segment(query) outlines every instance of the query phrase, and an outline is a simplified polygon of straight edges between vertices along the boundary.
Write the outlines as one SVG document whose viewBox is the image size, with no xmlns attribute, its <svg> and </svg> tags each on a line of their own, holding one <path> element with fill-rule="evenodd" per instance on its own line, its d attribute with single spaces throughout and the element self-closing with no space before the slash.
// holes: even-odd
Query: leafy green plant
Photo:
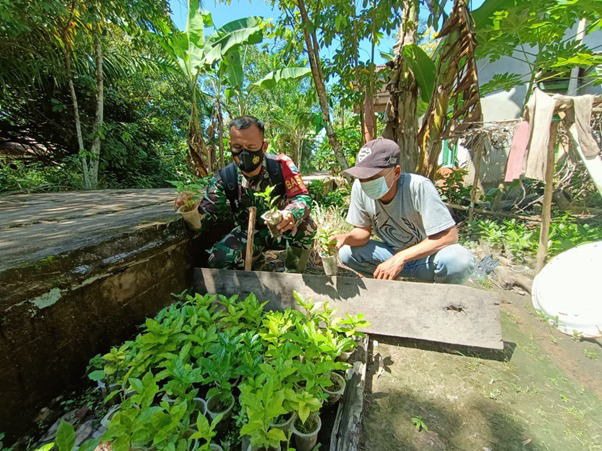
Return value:
<svg viewBox="0 0 602 451">
<path fill-rule="evenodd" d="M 178 194 L 185 194 L 188 196 L 186 201 L 181 208 L 182 208 L 182 211 L 191 211 L 194 207 L 197 202 L 201 199 L 201 194 L 203 187 L 199 184 L 192 183 L 188 183 L 181 181 L 168 181 L 171 185 L 175 186 Z"/>
<path fill-rule="evenodd" d="M 260 199 L 260 202 L 264 205 L 266 209 L 273 213 L 274 212 L 278 211 L 278 207 L 277 207 L 280 196 L 278 195 L 274 195 L 273 191 L 275 190 L 276 186 L 268 185 L 264 191 L 254 192 L 253 194 L 256 199 Z"/>
<path fill-rule="evenodd" d="M 467 221 L 461 236 L 463 240 L 482 241 L 498 249 L 518 262 L 522 262 L 535 256 L 538 248 L 539 234 L 538 227 L 515 219 L 498 220 L 477 218 L 471 221 Z M 553 256 L 578 245 L 602 240 L 602 227 L 599 219 L 579 220 L 568 214 L 564 213 L 554 217 L 550 226 L 549 247 L 548 245 L 549 256 Z"/>
<path fill-rule="evenodd" d="M 354 346 L 353 337 L 358 335 L 356 328 L 365 326 L 362 316 L 337 319 L 328 304 L 318 305 L 294 293 L 303 310 L 263 311 L 265 305 L 252 295 L 241 301 L 237 297 L 189 295 L 183 293 L 177 296 L 178 301 L 162 310 L 152 319 L 147 319 L 136 338 L 112 349 L 109 353 L 92 359 L 89 366 L 89 377 L 94 380 L 104 380 L 117 384 L 121 395 L 119 407 L 114 414 L 102 439 L 111 442 L 114 449 L 118 451 L 135 447 L 169 449 L 207 448 L 214 435 L 217 421 L 210 423 L 200 414 L 201 404 L 195 399 L 201 391 L 225 407 L 233 402 L 233 385 L 242 377 L 239 399 L 242 411 L 235 415 L 239 423 L 235 430 L 251 436 L 254 446 L 273 447 L 287 436 L 275 426 L 295 411 L 307 428 L 327 397 L 324 388 L 332 385 L 332 372 L 345 370 L 349 365 L 335 360 L 342 352 Z M 236 443 L 239 437 L 231 433 L 227 443 Z"/>
<path fill-rule="evenodd" d="M 280 416 L 287 413 L 284 407 L 285 393 L 279 378 L 275 378 L 273 373 L 263 372 L 254 379 L 250 379 L 241 385 L 240 403 L 248 418 L 248 422 L 241 427 L 241 434 L 248 434 L 251 439 L 251 445 L 258 447 L 278 447 L 280 442 L 287 439 L 282 429 L 271 427 L 271 423 Z"/>
<path fill-rule="evenodd" d="M 203 414 L 199 414 L 196 421 L 196 426 L 197 430 L 189 438 L 190 441 L 200 439 L 204 441 L 198 448 L 201 451 L 210 451 L 211 440 L 216 434 L 215 429 L 218 423 L 222 420 L 223 416 L 222 413 L 218 415 L 212 420 L 210 424 L 208 420 Z"/>
<path fill-rule="evenodd" d="M 412 417 L 411 420 L 417 430 L 420 431 L 424 430 L 424 431 L 428 432 L 428 427 L 420 417 Z"/>
<path fill-rule="evenodd" d="M 325 229 L 320 229 L 316 234 L 315 238 L 318 244 L 320 251 L 321 255 L 326 256 L 333 256 L 337 255 L 338 251 L 336 239 L 333 236 L 333 231 Z"/>
<path fill-rule="evenodd" d="M 452 171 L 443 179 L 443 183 L 438 188 L 442 200 L 453 204 L 462 205 L 468 205 L 470 202 L 470 195 L 472 187 L 473 186 L 464 184 L 464 179 L 468 172 L 467 169 L 459 168 Z"/>
<path fill-rule="evenodd" d="M 312 412 L 318 412 L 322 405 L 322 401 L 307 391 L 303 390 L 299 392 L 292 389 L 285 389 L 285 405 L 287 409 L 295 412 L 302 423 L 306 422 Z"/>
<path fill-rule="evenodd" d="M 364 314 L 359 314 L 355 316 L 351 315 L 347 313 L 344 318 L 340 319 L 334 324 L 333 329 L 343 334 L 347 337 L 363 337 L 366 335 L 363 333 L 358 331 L 358 329 L 363 328 L 370 326 L 370 322 L 364 320 Z"/>
</svg>

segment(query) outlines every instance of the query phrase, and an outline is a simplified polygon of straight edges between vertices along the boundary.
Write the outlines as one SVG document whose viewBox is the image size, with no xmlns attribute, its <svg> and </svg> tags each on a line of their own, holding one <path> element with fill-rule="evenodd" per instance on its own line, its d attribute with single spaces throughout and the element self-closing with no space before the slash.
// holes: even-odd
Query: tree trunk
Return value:
<svg viewBox="0 0 602 451">
<path fill-rule="evenodd" d="M 65 61 L 65 67 L 68 84 L 71 97 L 75 123 L 76 134 L 78 145 L 78 149 L 81 163 L 85 189 L 91 189 L 87 160 L 85 154 L 85 150 L 79 112 L 78 102 L 73 80 L 73 76 L 71 62 L 71 47 L 69 44 L 68 29 L 66 29 L 63 38 L 65 51 L 64 55 Z"/>
<path fill-rule="evenodd" d="M 221 168 L 225 167 L 224 147 L 223 138 L 223 129 L 224 125 L 223 122 L 223 118 L 221 108 L 221 100 L 218 94 L 217 103 L 217 108 L 218 130 L 218 143 L 220 155 L 220 166 Z"/>
<path fill-rule="evenodd" d="M 92 188 L 96 188 L 98 180 L 98 174 L 100 157 L 101 143 L 101 131 L 103 124 L 104 109 L 103 68 L 103 59 L 100 24 L 96 23 L 94 35 L 95 61 L 96 65 L 96 107 L 95 118 L 93 128 L 93 141 L 91 147 L 91 153 L 89 165 L 90 179 L 90 184 Z"/>
<path fill-rule="evenodd" d="M 297 148 L 295 154 L 295 164 L 299 170 L 300 172 L 301 168 L 301 162 L 303 143 L 304 140 L 302 136 L 298 141 Z"/>
<path fill-rule="evenodd" d="M 329 142 L 334 151 L 337 161 L 343 170 L 349 168 L 349 166 L 344 154 L 341 144 L 338 140 L 330 119 L 328 98 L 322 73 L 319 52 L 319 47 L 315 32 L 309 33 L 310 22 L 304 2 L 304 0 L 298 0 L 297 5 L 300 11 L 302 26 L 304 37 L 306 50 L 308 55 L 313 78 L 316 88 L 318 94 L 319 102 Z"/>
<path fill-rule="evenodd" d="M 196 80 L 191 87 L 192 93 L 192 104 L 187 141 L 190 156 L 200 177 L 207 177 L 208 172 L 202 158 L 202 152 L 204 148 L 204 143 L 200 127 L 200 123 L 197 104 L 196 103 Z"/>
<path fill-rule="evenodd" d="M 414 75 L 403 56 L 403 46 L 415 43 L 417 36 L 418 13 L 419 5 L 412 0 L 405 9 L 400 29 L 392 78 L 386 89 L 391 93 L 387 106 L 387 118 L 385 128 L 383 132 L 383 137 L 396 141 L 401 149 L 400 164 L 404 171 L 413 172 L 417 170 L 418 155 L 417 134 L 417 107 L 418 89 Z"/>
</svg>

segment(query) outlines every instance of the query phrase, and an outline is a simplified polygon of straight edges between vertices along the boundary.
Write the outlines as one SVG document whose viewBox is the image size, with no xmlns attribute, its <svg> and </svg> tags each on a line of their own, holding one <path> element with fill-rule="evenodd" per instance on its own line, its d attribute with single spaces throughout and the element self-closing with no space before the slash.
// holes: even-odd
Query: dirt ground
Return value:
<svg viewBox="0 0 602 451">
<path fill-rule="evenodd" d="M 580 341 L 563 334 L 537 316 L 531 305 L 531 296 L 500 290 L 502 302 L 502 323 L 505 348 L 503 352 L 484 351 L 416 341 L 374 337 L 371 355 L 375 359 L 368 366 L 361 450 L 376 450 L 602 450 L 602 340 Z"/>
</svg>

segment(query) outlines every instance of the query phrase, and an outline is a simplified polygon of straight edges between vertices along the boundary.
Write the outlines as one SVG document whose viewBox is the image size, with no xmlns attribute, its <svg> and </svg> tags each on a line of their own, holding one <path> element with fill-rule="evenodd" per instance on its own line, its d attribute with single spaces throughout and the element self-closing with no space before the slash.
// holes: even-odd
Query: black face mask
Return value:
<svg viewBox="0 0 602 451">
<path fill-rule="evenodd" d="M 239 159 L 238 166 L 242 171 L 248 173 L 252 172 L 258 168 L 262 164 L 263 158 L 263 152 L 261 149 L 257 151 L 252 151 L 248 149 L 242 148 L 240 151 L 234 154 Z"/>
</svg>

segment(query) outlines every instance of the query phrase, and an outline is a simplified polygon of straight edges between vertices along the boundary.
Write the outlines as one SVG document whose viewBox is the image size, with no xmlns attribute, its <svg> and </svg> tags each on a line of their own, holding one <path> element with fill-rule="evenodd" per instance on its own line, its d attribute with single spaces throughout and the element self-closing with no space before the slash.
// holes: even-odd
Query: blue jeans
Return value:
<svg viewBox="0 0 602 451">
<path fill-rule="evenodd" d="M 461 284 L 465 282 L 473 271 L 475 264 L 474 258 L 470 252 L 459 244 L 453 244 L 442 249 L 433 255 L 406 263 L 398 276 L 413 278 L 428 282 Z M 366 245 L 353 247 L 346 245 L 339 250 L 339 256 L 342 263 L 367 277 L 371 277 L 379 264 L 387 260 L 397 253 L 394 249 L 382 242 L 371 240 Z"/>
</svg>

